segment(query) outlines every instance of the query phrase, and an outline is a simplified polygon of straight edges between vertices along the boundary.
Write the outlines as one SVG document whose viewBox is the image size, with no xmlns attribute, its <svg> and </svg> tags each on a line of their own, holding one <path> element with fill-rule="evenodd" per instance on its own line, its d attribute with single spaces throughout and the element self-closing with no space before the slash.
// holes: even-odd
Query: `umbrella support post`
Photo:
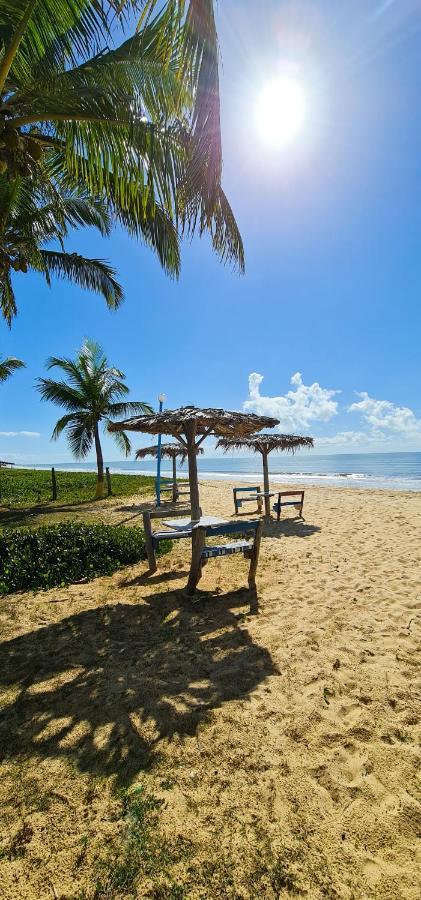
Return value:
<svg viewBox="0 0 421 900">
<path fill-rule="evenodd" d="M 177 502 L 179 494 L 178 489 L 177 483 L 176 464 L 176 458 L 174 455 L 172 460 L 173 476 L 173 484 L 172 497 L 174 505 Z"/>
<path fill-rule="evenodd" d="M 190 597 L 194 595 L 197 585 L 202 575 L 202 552 L 205 545 L 205 540 L 206 528 L 197 528 L 193 530 L 192 537 L 192 555 L 191 566 L 187 586 L 187 593 Z"/>
<path fill-rule="evenodd" d="M 264 492 L 266 496 L 264 498 L 265 514 L 264 516 L 265 520 L 270 520 L 271 518 L 270 497 L 268 496 L 269 492 L 269 483 L 268 460 L 268 454 L 265 452 L 262 453 L 263 463 L 263 472 L 264 488 Z"/>
<path fill-rule="evenodd" d="M 195 423 L 187 423 L 186 428 L 187 448 L 189 475 L 190 496 L 191 508 L 191 518 L 193 522 L 197 522 L 201 517 L 197 465 L 197 456 L 195 442 L 196 436 Z"/>
</svg>

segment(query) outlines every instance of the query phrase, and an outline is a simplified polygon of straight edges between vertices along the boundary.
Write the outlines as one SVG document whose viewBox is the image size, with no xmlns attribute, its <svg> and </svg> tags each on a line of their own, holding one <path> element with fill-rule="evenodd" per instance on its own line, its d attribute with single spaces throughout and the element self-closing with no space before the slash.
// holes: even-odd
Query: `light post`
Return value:
<svg viewBox="0 0 421 900">
<path fill-rule="evenodd" d="M 160 433 L 158 436 L 157 469 L 156 490 L 156 498 L 158 508 L 161 504 L 160 499 L 161 468 L 161 448 L 162 436 Z M 159 412 L 161 413 L 163 409 L 163 404 L 166 398 L 165 394 L 161 393 L 158 397 L 159 407 Z"/>
</svg>

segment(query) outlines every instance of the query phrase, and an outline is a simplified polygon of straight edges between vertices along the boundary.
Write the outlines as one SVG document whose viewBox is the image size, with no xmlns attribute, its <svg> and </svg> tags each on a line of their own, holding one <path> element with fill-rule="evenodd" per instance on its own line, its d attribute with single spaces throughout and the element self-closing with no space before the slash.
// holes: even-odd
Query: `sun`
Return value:
<svg viewBox="0 0 421 900">
<path fill-rule="evenodd" d="M 304 124 L 306 109 L 306 99 L 303 87 L 297 80 L 288 76 L 282 76 L 266 84 L 257 99 L 256 106 L 256 123 L 260 136 L 266 143 L 275 147 L 282 147 L 297 137 Z"/>
</svg>

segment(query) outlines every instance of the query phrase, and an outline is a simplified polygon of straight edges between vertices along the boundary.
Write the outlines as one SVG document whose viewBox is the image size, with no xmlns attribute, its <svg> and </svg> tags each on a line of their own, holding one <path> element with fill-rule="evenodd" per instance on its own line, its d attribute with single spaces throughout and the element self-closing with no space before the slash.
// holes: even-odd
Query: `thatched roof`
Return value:
<svg viewBox="0 0 421 900">
<path fill-rule="evenodd" d="M 185 449 L 179 444 L 170 443 L 166 444 L 161 444 L 161 458 L 180 458 L 185 459 L 187 454 Z M 143 459 L 148 456 L 151 456 L 157 459 L 158 453 L 158 445 L 146 447 L 137 450 L 135 455 L 136 459 Z M 198 447 L 196 452 L 199 454 L 203 454 L 203 448 Z"/>
<path fill-rule="evenodd" d="M 186 426 L 194 423 L 196 435 L 206 435 L 211 434 L 223 437 L 237 437 L 251 434 L 263 428 L 271 428 L 278 424 L 278 420 L 253 414 L 212 408 L 202 409 L 191 406 L 187 406 L 174 410 L 168 410 L 158 413 L 137 416 L 121 422 L 116 422 L 109 426 L 109 431 L 135 431 L 153 434 L 167 434 L 178 438 L 186 434 Z"/>
<path fill-rule="evenodd" d="M 218 441 L 216 447 L 222 449 L 226 452 L 232 450 L 249 449 L 254 452 L 269 453 L 274 450 L 281 451 L 285 451 L 294 453 L 297 449 L 304 447 L 313 447 L 313 438 L 294 435 L 276 434 L 278 433 L 268 434 L 265 433 L 242 437 L 228 438 L 223 438 Z"/>
</svg>

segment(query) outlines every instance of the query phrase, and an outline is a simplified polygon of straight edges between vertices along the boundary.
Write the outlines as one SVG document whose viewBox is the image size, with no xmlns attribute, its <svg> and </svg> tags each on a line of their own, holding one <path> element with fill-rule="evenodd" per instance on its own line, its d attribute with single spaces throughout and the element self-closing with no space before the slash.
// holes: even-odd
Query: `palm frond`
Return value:
<svg viewBox="0 0 421 900">
<path fill-rule="evenodd" d="M 76 390 L 75 388 L 63 381 L 55 381 L 51 379 L 37 378 L 37 386 L 43 400 L 52 402 L 73 412 L 79 412 L 86 408 L 86 398 L 82 390 Z"/>
<path fill-rule="evenodd" d="M 132 413 L 148 413 L 153 411 L 148 403 L 137 401 L 120 401 L 128 392 L 124 373 L 110 364 L 100 344 L 87 338 L 74 359 L 50 357 L 47 362 L 48 369 L 59 368 L 68 377 L 69 382 L 43 378 L 38 379 L 37 386 L 43 400 L 49 400 L 66 409 L 67 413 L 57 421 L 52 438 L 57 439 L 65 430 L 72 452 L 77 457 L 83 457 L 90 451 L 98 423 L 102 420 L 108 428 L 117 416 Z M 125 454 L 130 453 L 130 443 L 126 435 L 116 441 Z"/>
<path fill-rule="evenodd" d="M 0 65 L 0 89 L 2 89 L 6 78 L 6 85 L 26 84 L 30 79 L 35 64 L 41 64 L 44 72 L 49 70 L 59 60 L 74 63 L 82 57 L 86 57 L 99 40 L 109 34 L 109 28 L 104 10 L 100 3 L 89 0 L 44 0 L 40 3 L 35 0 L 2 0 L 0 7 L 0 29 L 3 47 L 3 58 Z"/>
<path fill-rule="evenodd" d="M 106 301 L 108 307 L 113 310 L 117 309 L 124 297 L 123 290 L 115 278 L 115 270 L 101 260 L 85 258 L 75 253 L 71 254 L 52 250 L 40 250 L 45 273 L 49 276 L 53 274 L 57 277 L 68 279 L 81 287 L 95 292 L 102 295 Z"/>
<path fill-rule="evenodd" d="M 3 316 L 10 328 L 13 319 L 17 311 L 16 301 L 9 272 L 8 272 L 2 276 L 2 280 L 0 283 L 0 308 Z"/>
<path fill-rule="evenodd" d="M 6 358 L 0 359 L 0 382 L 6 381 L 13 373 L 15 371 L 24 367 L 25 367 L 25 363 L 19 359 L 12 357 L 8 357 Z"/>
<path fill-rule="evenodd" d="M 126 433 L 122 431 L 112 433 L 112 436 L 119 450 L 127 457 L 131 452 L 131 443 Z M 109 420 L 105 420 L 105 431 L 108 432 L 108 427 L 111 423 L 111 419 L 107 419 Z"/>
<path fill-rule="evenodd" d="M 67 431 L 68 442 L 72 453 L 76 458 L 85 458 L 91 450 L 94 439 L 94 434 L 93 427 L 86 423 L 85 419 L 81 417 L 79 421 L 75 421 L 75 423 L 68 426 Z"/>
<path fill-rule="evenodd" d="M 110 404 L 108 408 L 110 418 L 115 418 L 121 416 L 127 416 L 135 414 L 153 414 L 153 408 L 150 404 L 143 402 L 129 401 L 127 402 Z"/>
<path fill-rule="evenodd" d="M 74 413 L 69 413 L 58 420 L 54 428 L 52 435 L 51 440 L 57 440 L 65 429 L 73 422 L 75 421 L 75 417 Z"/>
</svg>

